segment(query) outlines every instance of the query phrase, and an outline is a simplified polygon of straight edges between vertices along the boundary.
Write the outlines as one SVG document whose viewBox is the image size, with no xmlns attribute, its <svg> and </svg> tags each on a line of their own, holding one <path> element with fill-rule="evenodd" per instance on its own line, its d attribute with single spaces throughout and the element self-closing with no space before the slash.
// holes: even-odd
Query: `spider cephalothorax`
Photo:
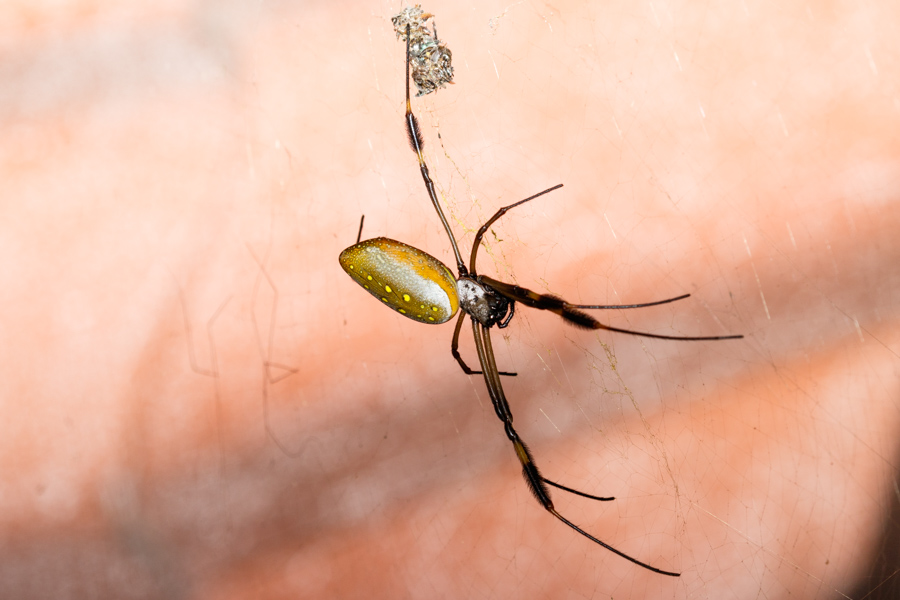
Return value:
<svg viewBox="0 0 900 600">
<path fill-rule="evenodd" d="M 457 281 L 457 287 L 460 305 L 463 310 L 482 325 L 489 328 L 496 324 L 501 328 L 505 328 L 514 314 L 514 301 L 511 301 L 480 281 L 480 277 L 464 276 Z"/>
</svg>

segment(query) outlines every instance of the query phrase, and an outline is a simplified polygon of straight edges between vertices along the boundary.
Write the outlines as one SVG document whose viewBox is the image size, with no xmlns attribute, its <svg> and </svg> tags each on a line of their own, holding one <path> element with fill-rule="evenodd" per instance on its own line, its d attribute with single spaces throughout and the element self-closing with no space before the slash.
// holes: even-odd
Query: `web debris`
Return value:
<svg viewBox="0 0 900 600">
<path fill-rule="evenodd" d="M 410 32 L 410 58 L 412 77 L 418 91 L 417 97 L 425 95 L 444 87 L 446 83 L 453 83 L 452 53 L 448 47 L 438 39 L 433 20 L 430 32 L 426 26 L 426 21 L 434 17 L 431 13 L 424 13 L 420 5 L 404 9 L 391 19 L 398 39 L 406 41 L 406 30 L 408 25 Z"/>
</svg>

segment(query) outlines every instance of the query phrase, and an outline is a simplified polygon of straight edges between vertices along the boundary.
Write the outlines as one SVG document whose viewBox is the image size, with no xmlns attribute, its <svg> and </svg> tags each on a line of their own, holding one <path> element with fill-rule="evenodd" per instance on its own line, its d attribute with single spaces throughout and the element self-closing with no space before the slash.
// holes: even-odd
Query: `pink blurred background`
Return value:
<svg viewBox="0 0 900 600">
<path fill-rule="evenodd" d="M 495 226 L 479 264 L 484 273 L 578 302 L 642 302 L 689 292 L 692 298 L 667 307 L 600 315 L 614 325 L 677 335 L 744 333 L 741 342 L 677 343 L 584 332 L 525 308 L 495 340 L 500 367 L 520 374 L 504 382 L 520 431 L 548 478 L 618 500 L 602 506 L 556 493 L 558 510 L 606 542 L 657 567 L 683 572 L 678 580 L 649 573 L 588 542 L 546 514 L 529 494 L 480 379 L 462 374 L 448 352 L 453 327 L 426 327 L 383 309 L 341 272 L 336 255 L 355 239 L 360 214 L 366 214 L 365 236 L 385 235 L 416 245 L 452 263 L 449 247 L 430 206 L 403 129 L 403 48 L 390 27 L 400 3 L 36 1 L 0 6 L 0 165 L 3 169 L 0 398 L 0 598 L 671 598 L 896 597 L 898 557 L 900 258 L 900 68 L 896 37 L 900 7 L 890 2 L 729 4 L 678 2 L 430 3 L 440 34 L 454 52 L 456 85 L 413 103 L 424 130 L 429 163 L 461 245 L 468 250 L 475 229 L 499 207 L 560 182 L 566 187 L 511 213 Z M 475 364 L 471 340 L 464 334 L 463 353 Z"/>
</svg>

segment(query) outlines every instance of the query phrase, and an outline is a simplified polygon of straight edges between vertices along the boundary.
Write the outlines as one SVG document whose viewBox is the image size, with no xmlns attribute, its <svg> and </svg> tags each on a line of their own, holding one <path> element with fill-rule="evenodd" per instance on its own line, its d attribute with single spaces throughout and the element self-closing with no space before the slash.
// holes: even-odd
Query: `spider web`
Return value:
<svg viewBox="0 0 900 600">
<path fill-rule="evenodd" d="M 649 573 L 594 545 L 546 514 L 530 495 L 480 379 L 463 375 L 448 353 L 452 327 L 425 327 L 382 309 L 340 272 L 336 255 L 354 241 L 360 214 L 366 214 L 364 237 L 387 235 L 453 263 L 448 243 L 429 204 L 403 129 L 403 50 L 388 19 L 402 7 L 394 1 L 363 6 L 278 2 L 115 4 L 81 1 L 7 4 L 3 79 L 5 202 L 5 434 L 0 445 L 8 482 L 0 499 L 0 523 L 6 535 L 0 578 L 2 597 L 278 597 L 889 598 L 897 596 L 898 449 L 897 222 L 897 58 L 887 24 L 897 22 L 897 8 L 876 3 L 847 6 L 497 3 L 426 5 L 454 56 L 457 84 L 415 101 L 433 177 L 464 254 L 478 226 L 498 208 L 560 182 L 566 187 L 508 213 L 488 234 L 478 271 L 580 303 L 646 302 L 690 292 L 692 297 L 672 305 L 597 315 L 614 326 L 673 335 L 746 334 L 741 342 L 671 342 L 575 330 L 551 315 L 521 308 L 509 328 L 492 332 L 500 368 L 520 373 L 503 381 L 519 430 L 548 479 L 618 500 L 602 504 L 554 492 L 560 513 L 625 553 L 683 575 L 676 580 Z M 461 348 L 470 365 L 476 362 L 467 326 Z"/>
</svg>

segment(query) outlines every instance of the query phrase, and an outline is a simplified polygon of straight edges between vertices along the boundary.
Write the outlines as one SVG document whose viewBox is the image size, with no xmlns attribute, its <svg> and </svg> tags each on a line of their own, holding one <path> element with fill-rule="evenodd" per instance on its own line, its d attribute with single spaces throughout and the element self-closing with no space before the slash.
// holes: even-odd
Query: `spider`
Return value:
<svg viewBox="0 0 900 600">
<path fill-rule="evenodd" d="M 599 501 L 611 501 L 615 498 L 594 496 L 565 486 L 545 478 L 538 470 L 532 454 L 513 426 L 513 417 L 499 377 L 517 374 L 498 371 L 489 329 L 507 327 L 514 315 L 516 303 L 555 313 L 571 324 L 584 329 L 599 329 L 658 339 L 690 341 L 740 339 L 741 335 L 686 337 L 661 335 L 618 328 L 601 323 L 582 310 L 587 309 L 619 309 L 655 306 L 687 298 L 689 294 L 654 302 L 626 305 L 576 305 L 550 294 L 542 294 L 477 273 L 476 262 L 478 249 L 488 228 L 510 210 L 562 187 L 558 184 L 529 197 L 501 208 L 478 229 L 473 242 L 468 269 L 464 263 L 454 236 L 440 205 L 423 154 L 423 138 L 410 101 L 410 28 L 406 26 L 406 129 L 411 146 L 417 156 L 420 169 L 429 197 L 449 237 L 457 265 L 458 277 L 440 261 L 427 253 L 401 242 L 382 237 L 361 241 L 362 219 L 356 244 L 340 253 L 339 262 L 352 279 L 384 303 L 406 317 L 425 323 L 438 324 L 448 321 L 460 311 L 451 343 L 451 353 L 465 374 L 482 374 L 497 417 L 503 422 L 506 436 L 512 444 L 531 492 L 544 509 L 577 532 L 610 551 L 646 569 L 663 575 L 676 576 L 681 574 L 656 568 L 624 553 L 595 537 L 565 518 L 555 509 L 547 485 L 576 495 Z M 471 370 L 458 352 L 459 335 L 466 315 L 470 316 L 475 346 L 481 370 Z"/>
</svg>

